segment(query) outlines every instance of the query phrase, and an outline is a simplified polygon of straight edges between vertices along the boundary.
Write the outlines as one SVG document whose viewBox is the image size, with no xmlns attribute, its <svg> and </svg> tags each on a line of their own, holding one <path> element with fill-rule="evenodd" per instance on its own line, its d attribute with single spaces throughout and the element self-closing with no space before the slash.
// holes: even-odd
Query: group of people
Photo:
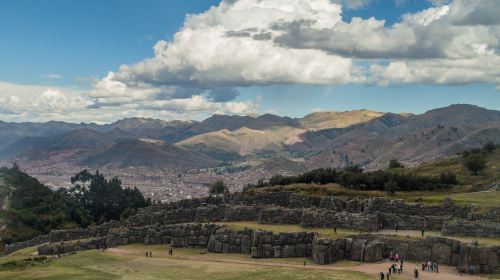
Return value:
<svg viewBox="0 0 500 280">
<path fill-rule="evenodd" d="M 432 272 L 439 273 L 439 268 L 438 264 L 434 261 L 429 261 L 425 262 L 424 260 L 421 265 L 422 271 L 427 271 Z"/>
<path fill-rule="evenodd" d="M 151 251 L 147 252 L 146 250 L 146 257 L 150 257 L 151 259 L 152 255 L 152 252 Z"/>
<path fill-rule="evenodd" d="M 391 263 L 391 265 L 385 275 L 384 272 L 380 272 L 380 279 L 382 280 L 386 279 L 389 280 L 391 274 L 396 274 L 396 273 L 400 274 L 403 272 L 403 268 L 404 260 L 401 258 L 399 254 L 392 252 L 391 251 L 388 258 Z"/>
</svg>

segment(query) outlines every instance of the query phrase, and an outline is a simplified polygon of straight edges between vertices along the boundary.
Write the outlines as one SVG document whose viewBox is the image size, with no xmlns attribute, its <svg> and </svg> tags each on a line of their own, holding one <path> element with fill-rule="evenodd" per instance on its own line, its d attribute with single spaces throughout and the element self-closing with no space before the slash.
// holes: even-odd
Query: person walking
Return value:
<svg viewBox="0 0 500 280">
<path fill-rule="evenodd" d="M 334 235 L 337 235 L 337 228 L 338 227 L 334 226 Z"/>
<path fill-rule="evenodd" d="M 424 237 L 425 233 L 425 228 L 422 228 L 421 233 L 422 237 Z"/>
<path fill-rule="evenodd" d="M 385 276 L 383 272 L 380 272 L 380 280 L 384 280 L 385 278 Z"/>
<path fill-rule="evenodd" d="M 419 278 L 419 272 L 417 268 L 415 266 L 414 271 L 414 278 L 417 279 Z"/>
<path fill-rule="evenodd" d="M 149 255 L 150 259 L 152 256 L 152 252 L 150 250 Z"/>
<path fill-rule="evenodd" d="M 146 252 L 146 259 L 148 256 L 148 252 Z"/>
</svg>

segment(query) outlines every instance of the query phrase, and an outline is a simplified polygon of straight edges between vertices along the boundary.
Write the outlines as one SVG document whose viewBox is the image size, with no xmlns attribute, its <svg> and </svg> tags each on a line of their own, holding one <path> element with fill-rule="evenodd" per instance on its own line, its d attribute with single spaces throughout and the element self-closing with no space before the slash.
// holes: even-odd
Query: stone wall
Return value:
<svg viewBox="0 0 500 280">
<path fill-rule="evenodd" d="M 467 219 L 473 221 L 485 221 L 496 222 L 500 222 L 500 207 L 494 207 L 490 209 L 485 213 L 469 213 Z"/>
<path fill-rule="evenodd" d="M 315 239 L 313 246 L 313 259 L 316 263 L 323 264 L 332 263 L 341 259 L 347 259 L 370 262 L 382 260 L 384 256 L 388 256 L 392 252 L 397 253 L 404 259 L 415 261 L 426 261 L 431 260 L 442 264 L 458 266 L 460 254 L 460 241 L 436 237 L 428 237 L 424 239 L 409 239 L 405 240 L 373 235 L 358 235 L 357 237 L 336 240 L 322 239 Z"/>
<path fill-rule="evenodd" d="M 94 238 L 74 241 L 64 242 L 66 241 L 51 243 L 47 243 L 42 245 L 38 247 L 38 255 L 47 255 L 66 254 L 86 250 L 92 250 L 102 248 L 106 245 L 106 238 L 100 237 L 102 238 Z"/>
<path fill-rule="evenodd" d="M 484 222 L 459 220 L 457 219 L 451 220 L 443 224 L 442 230 L 443 234 L 452 235 L 466 236 L 485 237 L 500 237 L 500 223 Z"/>
<path fill-rule="evenodd" d="M 421 229 L 437 231 L 441 231 L 444 223 L 452 218 L 451 216 L 422 216 L 404 215 L 393 213 L 383 213 L 378 213 L 380 223 L 382 223 L 383 227 L 387 229 L 395 229 L 396 225 L 399 229 L 408 230 L 421 230 Z"/>
<path fill-rule="evenodd" d="M 488 247 L 479 247 L 473 244 L 462 243 L 460 247 L 460 254 L 458 264 L 458 270 L 463 273 L 475 274 L 479 273 L 496 274 L 500 273 L 500 246 Z"/>
<path fill-rule="evenodd" d="M 224 228 L 218 230 L 216 234 L 212 235 L 207 248 L 209 252 L 222 253 L 234 253 L 249 254 L 254 258 L 282 258 L 305 257 L 310 257 L 312 250 L 312 241 L 315 233 L 309 232 L 284 233 L 274 234 L 272 232 L 266 231 L 247 229 L 240 231 L 234 231 Z"/>
<path fill-rule="evenodd" d="M 361 238 L 349 238 L 333 240 L 321 238 L 315 238 L 313 244 L 312 258 L 315 263 L 320 264 L 328 264 L 333 263 L 339 260 L 346 259 L 365 262 L 375 262 L 383 259 L 383 248 L 384 244 L 378 240 L 372 240 Z"/>
</svg>

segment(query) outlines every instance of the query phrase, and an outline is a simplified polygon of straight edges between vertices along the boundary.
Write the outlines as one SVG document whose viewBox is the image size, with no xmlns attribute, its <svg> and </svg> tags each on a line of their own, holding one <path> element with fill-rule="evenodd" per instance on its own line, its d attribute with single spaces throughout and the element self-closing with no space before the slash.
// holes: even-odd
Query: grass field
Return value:
<svg viewBox="0 0 500 280">
<path fill-rule="evenodd" d="M 358 280 L 373 279 L 369 275 L 357 272 L 343 271 L 330 271 L 285 267 L 275 267 L 263 265 L 266 260 L 252 261 L 247 255 L 199 254 L 200 250 L 190 249 L 176 249 L 173 257 L 167 257 L 165 246 L 127 245 L 117 249 L 128 253 L 122 254 L 115 252 L 109 252 L 87 251 L 53 260 L 47 263 L 26 262 L 22 260 L 29 253 L 30 249 L 24 251 L 20 254 L 0 258 L 0 279 L 49 279 L 53 280 L 64 279 L 139 279 L 143 280 L 154 279 L 205 279 L 209 280 L 242 279 L 319 279 L 344 280 L 349 279 Z M 275 261 L 285 264 L 301 265 L 305 259 L 280 259 Z M 144 251 L 153 251 L 153 258 L 145 258 Z M 353 262 L 346 262 L 341 265 L 357 265 Z M 313 264 L 307 261 L 308 266 Z M 13 261 L 17 265 L 12 265 Z"/>
</svg>

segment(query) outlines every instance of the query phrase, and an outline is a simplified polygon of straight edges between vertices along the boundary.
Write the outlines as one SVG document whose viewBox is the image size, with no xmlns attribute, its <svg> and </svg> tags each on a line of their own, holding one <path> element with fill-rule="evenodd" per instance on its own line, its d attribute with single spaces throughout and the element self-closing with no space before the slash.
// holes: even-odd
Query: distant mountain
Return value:
<svg viewBox="0 0 500 280">
<path fill-rule="evenodd" d="M 268 128 L 281 126 L 300 127 L 299 120 L 287 117 L 283 117 L 277 116 L 270 114 L 265 114 L 260 116 L 255 117 L 247 116 L 238 116 L 218 115 L 214 115 L 201 122 L 198 126 L 203 127 L 212 131 L 216 131 L 224 129 L 231 130 L 235 130 L 244 127 L 257 130 L 263 130 Z"/>
<path fill-rule="evenodd" d="M 246 155 L 265 150 L 278 151 L 282 149 L 289 134 L 295 129 L 292 127 L 282 126 L 266 130 L 256 130 L 245 127 L 232 131 L 225 129 L 219 131 L 211 132 L 195 136 L 191 138 L 181 141 L 177 145 L 188 147 L 194 145 L 204 144 L 205 146 L 222 150 L 233 152 L 242 155 Z"/>
<path fill-rule="evenodd" d="M 156 143 L 134 139 L 127 139 L 119 142 L 102 152 L 84 159 L 82 163 L 86 165 L 99 167 L 104 166 L 110 166 L 120 168 L 132 166 L 149 166 L 176 167 L 203 167 L 216 165 L 218 162 L 205 155 L 168 144 Z"/>
<path fill-rule="evenodd" d="M 289 148 L 293 151 L 298 146 L 311 165 L 316 167 L 328 165 L 333 166 L 343 166 L 353 164 L 359 164 L 378 168 L 386 165 L 389 160 L 393 158 L 411 162 L 421 162 L 451 155 L 465 146 L 470 147 L 479 147 L 489 141 L 497 141 L 499 137 L 497 130 L 491 128 L 496 128 L 500 119 L 500 112 L 481 108 L 470 105 L 453 105 L 448 107 L 429 111 L 423 114 L 411 116 L 407 118 L 399 115 L 387 114 L 366 123 L 340 130 L 330 131 L 321 131 L 311 134 L 307 134 L 304 143 Z M 485 128 L 490 128 L 489 133 L 482 133 L 483 137 L 470 141 L 464 141 Z M 305 145 L 310 149 L 304 149 Z"/>
<path fill-rule="evenodd" d="M 308 167 L 342 167 L 347 165 L 358 164 L 371 168 L 383 167 L 393 157 L 409 163 L 416 163 L 451 155 L 461 150 L 483 145 L 488 141 L 500 142 L 500 112 L 464 104 L 460 104 L 432 110 L 419 115 L 386 113 L 364 110 L 341 112 L 323 112 L 313 113 L 299 119 L 268 114 L 257 116 L 214 115 L 202 121 L 168 121 L 145 118 L 131 118 L 104 125 L 92 124 L 73 124 L 61 122 L 35 123 L 10 123 L 0 122 L 0 159 L 22 157 L 34 160 L 43 159 L 58 151 L 67 151 L 74 160 L 93 166 L 140 166 L 162 165 L 182 168 L 218 165 L 244 161 L 262 161 L 279 157 L 291 159 Z"/>
<path fill-rule="evenodd" d="M 385 113 L 376 112 L 368 110 L 352 110 L 354 111 L 338 112 L 318 112 L 310 114 L 299 120 L 302 127 L 316 130 L 334 128 L 342 128 L 350 126 L 361 123 L 364 123 L 381 116 Z"/>
<path fill-rule="evenodd" d="M 26 155 L 30 153 L 41 153 L 64 150 L 77 149 L 95 149 L 113 144 L 115 137 L 108 134 L 101 133 L 87 128 L 82 128 L 80 129 L 76 129 L 59 135 L 47 137 L 26 137 L 0 150 L 0 156 L 14 156 L 20 154 Z"/>
</svg>

